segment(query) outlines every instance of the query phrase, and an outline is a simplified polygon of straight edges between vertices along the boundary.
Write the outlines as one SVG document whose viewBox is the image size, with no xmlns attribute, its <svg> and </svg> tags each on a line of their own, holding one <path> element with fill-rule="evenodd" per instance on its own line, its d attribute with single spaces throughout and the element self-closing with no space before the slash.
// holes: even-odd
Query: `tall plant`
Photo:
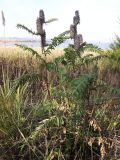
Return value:
<svg viewBox="0 0 120 160">
<path fill-rule="evenodd" d="M 43 10 L 40 10 L 40 13 L 36 23 L 37 27 L 37 32 L 34 32 L 23 25 L 17 25 L 18 27 L 26 30 L 30 33 L 40 36 L 41 42 L 42 54 L 45 54 L 45 57 L 60 44 L 64 42 L 67 38 L 72 38 L 74 43 L 73 45 L 69 45 L 68 47 L 64 49 L 64 55 L 55 59 L 51 62 L 47 62 L 46 57 L 45 59 L 36 51 L 32 48 L 28 47 L 24 45 L 16 45 L 23 49 L 28 51 L 39 60 L 40 67 L 43 67 L 43 74 L 25 74 L 15 81 L 15 84 L 12 91 L 16 90 L 27 82 L 36 81 L 40 80 L 47 85 L 47 93 L 45 87 L 42 93 L 43 95 L 39 103 L 34 106 L 32 106 L 32 110 L 27 117 L 25 121 L 29 125 L 29 130 L 27 134 L 22 126 L 22 130 L 24 131 L 25 135 L 20 132 L 20 134 L 22 141 L 20 141 L 21 149 L 19 152 L 19 157 L 23 152 L 23 157 L 26 157 L 30 159 L 50 159 L 48 160 L 57 159 L 64 159 L 68 160 L 73 159 L 75 160 L 80 159 L 89 159 L 90 156 L 92 160 L 95 159 L 99 159 L 101 155 L 101 160 L 105 159 L 105 143 L 104 132 L 99 124 L 99 123 L 108 126 L 108 118 L 104 110 L 97 108 L 101 103 L 101 95 L 103 96 L 106 91 L 106 85 L 98 79 L 98 71 L 97 64 L 99 59 L 105 56 L 98 56 L 94 57 L 90 55 L 83 57 L 81 56 L 81 52 L 83 52 L 86 47 L 86 45 L 83 41 L 82 35 L 77 34 L 77 27 L 80 22 L 79 12 L 75 10 L 75 15 L 73 19 L 73 23 L 70 27 L 70 30 L 63 33 L 53 38 L 51 43 L 46 48 L 46 35 L 43 26 L 45 23 L 45 16 Z M 66 35 L 70 32 L 70 36 Z M 47 21 L 49 22 L 54 21 L 53 20 Z M 51 74 L 50 78 L 48 73 Z M 99 113 L 102 112 L 102 115 Z M 26 111 L 24 114 L 26 115 Z"/>
</svg>

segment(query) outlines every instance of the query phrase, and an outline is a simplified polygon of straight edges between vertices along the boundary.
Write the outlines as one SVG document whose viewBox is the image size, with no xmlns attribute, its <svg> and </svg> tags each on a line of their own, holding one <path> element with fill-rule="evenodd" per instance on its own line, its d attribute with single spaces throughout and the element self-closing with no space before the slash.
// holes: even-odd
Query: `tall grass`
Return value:
<svg viewBox="0 0 120 160">
<path fill-rule="evenodd" d="M 115 85 L 104 77 L 102 71 L 102 65 L 106 66 L 103 70 L 107 72 L 110 67 L 109 76 L 111 73 L 111 77 L 106 77 L 113 79 L 111 72 L 115 67 L 107 65 L 105 63 L 111 64 L 113 52 L 107 57 L 106 53 L 99 50 L 95 57 L 87 53 L 84 57 L 81 55 L 87 47 L 85 43 L 81 43 L 78 35 L 77 39 L 77 43 L 75 48 L 71 45 L 62 52 L 59 58 L 56 51 L 56 57 L 51 59 L 47 59 L 47 54 L 52 54 L 51 50 L 53 50 L 57 45 L 65 40 L 65 33 L 54 38 L 48 48 L 42 48 L 42 55 L 45 51 L 45 55 L 42 57 L 38 49 L 37 51 L 32 48 L 28 48 L 27 46 L 20 46 L 25 50 L 31 51 L 30 53 L 25 51 L 24 53 L 20 50 L 16 50 L 15 56 L 13 56 L 13 50 L 11 51 L 10 56 L 7 54 L 1 56 L 1 62 L 0 67 L 1 71 L 0 98 L 0 158 L 7 160 L 11 159 L 16 160 L 20 159 L 21 160 L 67 160 L 97 160 L 95 159 L 104 160 L 118 160 L 120 156 L 119 149 L 120 142 L 119 137 L 119 128 L 120 114 L 119 110 L 120 102 L 119 98 L 120 92 L 118 79 L 114 80 Z M 24 25 L 23 28 L 28 30 Z M 115 58 L 115 60 L 116 69 L 117 67 Z"/>
<path fill-rule="evenodd" d="M 102 87 L 98 87 L 96 91 L 91 91 L 90 100 L 88 104 L 86 97 L 89 90 L 92 86 L 89 87 L 91 79 L 94 75 L 90 74 L 81 76 L 74 79 L 67 85 L 67 83 L 59 82 L 57 86 L 53 86 L 51 82 L 51 88 L 52 96 L 49 100 L 45 87 L 42 92 L 42 98 L 35 103 L 32 96 L 31 100 L 30 97 L 31 91 L 28 84 L 22 86 L 17 89 L 15 93 L 11 94 L 10 93 L 13 83 L 9 78 L 9 73 L 3 70 L 3 83 L 0 88 L 0 104 L 1 108 L 0 115 L 0 133 L 1 141 L 0 139 L 1 148 L 0 152 L 1 158 L 6 159 L 74 159 L 90 159 L 88 158 L 94 159 L 95 157 L 100 160 L 100 157 L 110 159 L 112 153 L 118 154 L 118 145 L 119 141 L 118 137 L 119 127 L 119 110 L 115 107 L 120 104 L 117 99 L 117 103 L 110 100 L 112 97 L 109 92 L 109 88 L 107 89 L 103 82 L 99 82 L 99 78 L 97 83 L 93 81 L 93 86 L 102 85 Z M 41 91 L 40 89 L 36 91 L 41 95 Z M 35 94 L 33 98 L 37 98 Z"/>
</svg>

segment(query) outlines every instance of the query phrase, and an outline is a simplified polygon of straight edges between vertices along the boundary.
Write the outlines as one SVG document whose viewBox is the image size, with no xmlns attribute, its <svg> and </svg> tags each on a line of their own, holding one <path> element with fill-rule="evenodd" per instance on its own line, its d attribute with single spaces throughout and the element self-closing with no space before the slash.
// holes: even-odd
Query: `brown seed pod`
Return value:
<svg viewBox="0 0 120 160">
<path fill-rule="evenodd" d="M 74 45 L 76 51 L 77 49 L 77 52 L 80 48 L 80 46 L 83 42 L 83 39 L 82 34 L 78 34 L 80 35 L 76 35 L 74 39 Z"/>
<path fill-rule="evenodd" d="M 80 44 L 84 43 L 83 42 L 83 38 L 82 34 L 80 34 L 78 35 L 80 40 Z"/>
<path fill-rule="evenodd" d="M 75 16 L 79 16 L 79 11 L 77 9 L 75 12 Z"/>
<path fill-rule="evenodd" d="M 77 30 L 76 25 L 70 25 L 70 37 L 71 39 L 75 37 L 77 33 Z"/>
<path fill-rule="evenodd" d="M 74 25 L 78 25 L 80 22 L 80 17 L 78 16 L 74 16 L 73 19 L 73 23 Z"/>
<path fill-rule="evenodd" d="M 45 15 L 43 10 L 40 10 L 39 13 L 39 17 L 42 23 L 45 23 Z"/>
<path fill-rule="evenodd" d="M 37 33 L 41 35 L 43 34 L 43 24 L 41 22 L 40 18 L 37 18 L 36 23 L 36 25 Z"/>
</svg>

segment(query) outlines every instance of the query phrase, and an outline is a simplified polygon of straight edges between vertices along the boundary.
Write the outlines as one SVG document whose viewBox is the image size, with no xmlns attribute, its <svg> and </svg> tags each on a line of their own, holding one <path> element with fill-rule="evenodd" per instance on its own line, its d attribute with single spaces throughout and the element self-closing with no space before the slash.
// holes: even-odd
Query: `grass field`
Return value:
<svg viewBox="0 0 120 160">
<path fill-rule="evenodd" d="M 30 52 L 26 51 L 24 51 L 18 47 L 12 47 L 2 46 L 4 47 L 0 47 L 0 65 L 3 64 L 3 65 L 7 64 L 11 69 L 11 66 L 16 67 L 21 69 L 25 68 L 24 69 L 28 71 L 33 70 L 37 71 L 38 70 L 38 63 L 35 57 L 32 56 Z M 118 86 L 120 85 L 119 72 L 120 68 L 119 59 L 118 61 L 113 59 L 110 61 L 106 60 L 100 61 L 98 65 L 99 67 L 100 73 L 102 73 L 104 78 L 105 76 L 107 81 L 107 78 L 109 82 L 110 81 L 114 86 L 115 84 Z M 47 55 L 47 61 L 52 61 L 56 58 L 64 55 L 64 53 L 63 49 L 58 48 L 58 49 L 51 51 L 53 52 L 49 55 Z M 82 53 L 82 57 L 89 55 L 98 56 L 99 54 L 99 53 L 92 51 L 85 51 L 83 55 Z M 41 54 L 41 48 L 34 48 L 44 59 L 45 57 L 45 56 Z M 109 51 L 108 53 L 106 49 L 105 51 L 105 54 L 109 54 Z M 106 75 L 106 76 L 103 75 L 107 74 Z M 112 77 L 111 75 L 112 73 Z"/>
<path fill-rule="evenodd" d="M 21 58 L 25 58 L 31 56 L 31 54 L 27 52 L 25 52 L 21 49 L 20 48 L 11 46 L 12 47 L 8 46 L 4 46 L 2 47 L 1 45 L 0 50 L 0 57 L 11 59 L 14 59 L 15 57 L 15 59 L 19 57 Z M 63 55 L 63 50 L 61 49 L 57 49 L 53 51 L 52 54 L 53 55 L 48 55 L 48 59 L 50 60 L 59 56 Z M 35 48 L 35 50 L 39 52 L 40 55 L 41 53 L 41 48 Z"/>
<path fill-rule="evenodd" d="M 111 47 L 106 50 L 104 50 L 93 44 L 83 41 L 83 35 L 78 33 L 77 27 L 80 23 L 80 17 L 79 12 L 77 9 L 73 17 L 73 22 L 68 30 L 51 39 L 50 44 L 47 44 L 46 30 L 43 26 L 57 20 L 58 19 L 54 18 L 47 20 L 44 11 L 41 9 L 36 21 L 36 30 L 34 31 L 23 24 L 17 24 L 17 29 L 22 29 L 35 36 L 38 36 L 41 48 L 31 48 L 28 46 L 18 44 L 17 47 L 8 47 L 6 46 L 0 47 L 0 160 L 120 160 L 120 38 L 117 36 Z M 69 45 L 64 50 L 56 47 L 64 43 L 67 39 L 71 39 L 73 43 Z M 5 18 L 2 10 L 2 18 L 5 33 Z"/>
<path fill-rule="evenodd" d="M 17 47 L 0 47 L 0 160 L 28 160 L 73 160 L 107 160 L 119 160 L 120 152 L 119 153 L 120 146 L 119 129 L 120 115 L 119 111 L 120 103 L 119 99 L 120 93 L 119 89 L 120 85 L 120 77 L 119 62 L 112 58 L 112 65 L 111 60 L 101 59 L 102 60 L 88 63 L 89 58 L 85 60 L 83 57 L 93 53 L 94 57 L 100 54 L 96 52 L 86 51 L 80 60 L 77 58 L 77 64 L 65 66 L 61 63 L 57 65 L 54 63 L 54 59 L 64 55 L 63 49 L 57 49 L 47 56 L 47 62 L 50 62 L 48 68 L 42 68 L 39 61 L 29 53 Z M 30 77 L 27 76 L 28 82 L 24 84 L 26 76 L 21 82 L 19 87 L 14 90 L 18 81 L 23 74 L 31 74 L 34 81 L 32 82 Z M 43 78 L 36 80 L 32 74 L 36 74 Z M 41 55 L 40 47 L 34 49 Z M 53 64 L 55 64 L 55 70 Z"/>
</svg>

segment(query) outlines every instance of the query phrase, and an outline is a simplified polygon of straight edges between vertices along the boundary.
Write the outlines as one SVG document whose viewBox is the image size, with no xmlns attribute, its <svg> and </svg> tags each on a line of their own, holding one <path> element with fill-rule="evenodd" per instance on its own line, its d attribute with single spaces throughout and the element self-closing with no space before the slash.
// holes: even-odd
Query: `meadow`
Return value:
<svg viewBox="0 0 120 160">
<path fill-rule="evenodd" d="M 75 33 L 77 32 L 70 32 L 70 36 L 74 41 L 74 45 L 70 45 L 64 49 L 56 49 L 57 46 L 65 41 L 68 37 L 68 31 L 63 33 L 52 39 L 51 45 L 46 46 L 45 41 L 45 35 L 39 23 L 44 23 L 44 16 L 41 22 L 37 18 L 37 33 L 35 33 L 23 25 L 19 25 L 17 26 L 33 34 L 40 36 L 41 40 L 41 48 L 33 48 L 23 45 L 18 45 L 15 47 L 0 47 L 0 160 L 119 160 L 120 156 L 120 84 L 120 50 L 118 38 L 117 39 L 108 50 L 103 50 L 91 44 L 82 41 L 82 36 Z M 76 27 L 79 23 L 75 21 L 72 27 Z M 43 9 L 39 12 L 43 17 Z M 78 17 L 78 10 L 77 13 L 77 19 Z"/>
</svg>

